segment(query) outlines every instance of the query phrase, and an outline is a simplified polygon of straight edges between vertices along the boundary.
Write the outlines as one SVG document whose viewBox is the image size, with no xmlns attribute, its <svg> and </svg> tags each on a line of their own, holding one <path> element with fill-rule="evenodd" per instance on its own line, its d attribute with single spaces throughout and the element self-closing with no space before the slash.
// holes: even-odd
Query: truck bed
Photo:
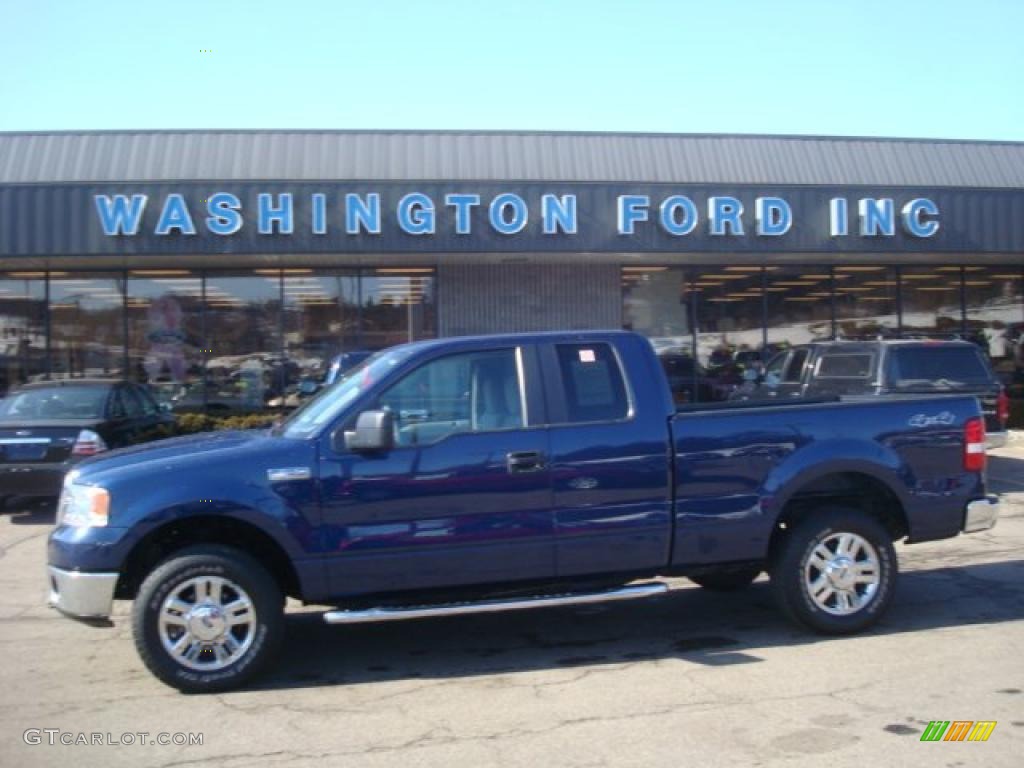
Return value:
<svg viewBox="0 0 1024 768">
<path fill-rule="evenodd" d="M 966 395 L 919 399 L 840 401 L 836 398 L 779 402 L 743 402 L 681 408 L 670 420 L 674 465 L 674 512 L 676 527 L 672 561 L 677 564 L 709 563 L 725 559 L 738 560 L 764 558 L 776 515 L 795 494 L 877 483 L 893 490 L 905 511 L 910 540 L 927 540 L 953 535 L 961 527 L 964 504 L 983 493 L 979 474 L 965 471 L 962 462 L 964 424 L 979 412 L 975 398 Z"/>
</svg>

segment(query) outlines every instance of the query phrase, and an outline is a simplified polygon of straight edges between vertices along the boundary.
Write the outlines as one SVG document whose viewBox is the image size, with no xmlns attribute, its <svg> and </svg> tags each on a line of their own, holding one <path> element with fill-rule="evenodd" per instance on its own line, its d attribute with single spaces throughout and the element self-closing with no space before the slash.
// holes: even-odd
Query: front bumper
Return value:
<svg viewBox="0 0 1024 768">
<path fill-rule="evenodd" d="M 65 570 L 48 565 L 50 587 L 49 604 L 65 615 L 79 619 L 104 619 L 110 616 L 112 609 L 113 597 L 119 573 L 91 573 Z"/>
<path fill-rule="evenodd" d="M 964 525 L 962 529 L 964 533 L 972 533 L 991 529 L 996 523 L 999 512 L 999 500 L 997 496 L 991 495 L 983 499 L 969 502 L 966 507 Z"/>
</svg>

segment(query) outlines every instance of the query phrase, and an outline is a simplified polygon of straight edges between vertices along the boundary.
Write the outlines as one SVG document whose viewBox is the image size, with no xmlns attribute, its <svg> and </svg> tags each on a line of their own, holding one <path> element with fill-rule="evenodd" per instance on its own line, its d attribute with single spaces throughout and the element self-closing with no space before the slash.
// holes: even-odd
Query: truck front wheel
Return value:
<svg viewBox="0 0 1024 768">
<path fill-rule="evenodd" d="M 237 687 L 260 671 L 279 646 L 283 632 L 283 595 L 275 581 L 261 565 L 248 555 L 228 547 L 200 546 L 183 550 L 161 564 L 144 580 L 134 603 L 132 616 L 134 640 L 138 653 L 149 670 L 164 683 L 188 693 L 217 692 Z"/>
<path fill-rule="evenodd" d="M 825 634 L 852 634 L 871 626 L 880 618 L 892 600 L 898 568 L 891 537 L 885 528 L 868 515 L 856 509 L 831 508 L 812 512 L 788 534 L 774 560 L 770 573 L 773 590 L 782 609 L 794 621 Z"/>
</svg>

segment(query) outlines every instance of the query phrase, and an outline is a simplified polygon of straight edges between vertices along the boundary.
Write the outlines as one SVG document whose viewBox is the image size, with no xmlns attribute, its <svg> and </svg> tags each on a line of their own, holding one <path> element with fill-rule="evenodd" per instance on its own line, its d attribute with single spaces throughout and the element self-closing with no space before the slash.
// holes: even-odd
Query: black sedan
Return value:
<svg viewBox="0 0 1024 768">
<path fill-rule="evenodd" d="M 130 382 L 99 379 L 74 379 L 33 383 L 11 391 L 0 402 L 0 498 L 11 496 L 52 497 L 59 495 L 64 474 L 78 461 L 106 450 L 139 442 L 161 433 L 157 428 L 166 425 L 166 432 L 173 432 L 175 418 L 159 406 L 144 387 Z"/>
</svg>

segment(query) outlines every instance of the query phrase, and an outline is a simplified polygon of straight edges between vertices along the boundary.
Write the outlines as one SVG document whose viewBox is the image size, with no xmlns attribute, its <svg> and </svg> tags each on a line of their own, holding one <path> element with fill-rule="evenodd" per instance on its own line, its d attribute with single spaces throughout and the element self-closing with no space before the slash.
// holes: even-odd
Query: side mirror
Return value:
<svg viewBox="0 0 1024 768">
<path fill-rule="evenodd" d="M 316 381 L 309 379 L 303 379 L 298 386 L 298 393 L 303 396 L 310 396 L 316 393 L 320 387 Z"/>
<path fill-rule="evenodd" d="M 160 411 L 166 413 L 172 413 L 172 404 L 168 402 L 161 402 L 157 405 Z"/>
<path fill-rule="evenodd" d="M 344 447 L 351 451 L 358 453 L 367 453 L 386 452 L 394 446 L 393 417 L 391 411 L 379 410 L 371 410 L 359 413 L 354 430 L 344 432 Z"/>
</svg>

